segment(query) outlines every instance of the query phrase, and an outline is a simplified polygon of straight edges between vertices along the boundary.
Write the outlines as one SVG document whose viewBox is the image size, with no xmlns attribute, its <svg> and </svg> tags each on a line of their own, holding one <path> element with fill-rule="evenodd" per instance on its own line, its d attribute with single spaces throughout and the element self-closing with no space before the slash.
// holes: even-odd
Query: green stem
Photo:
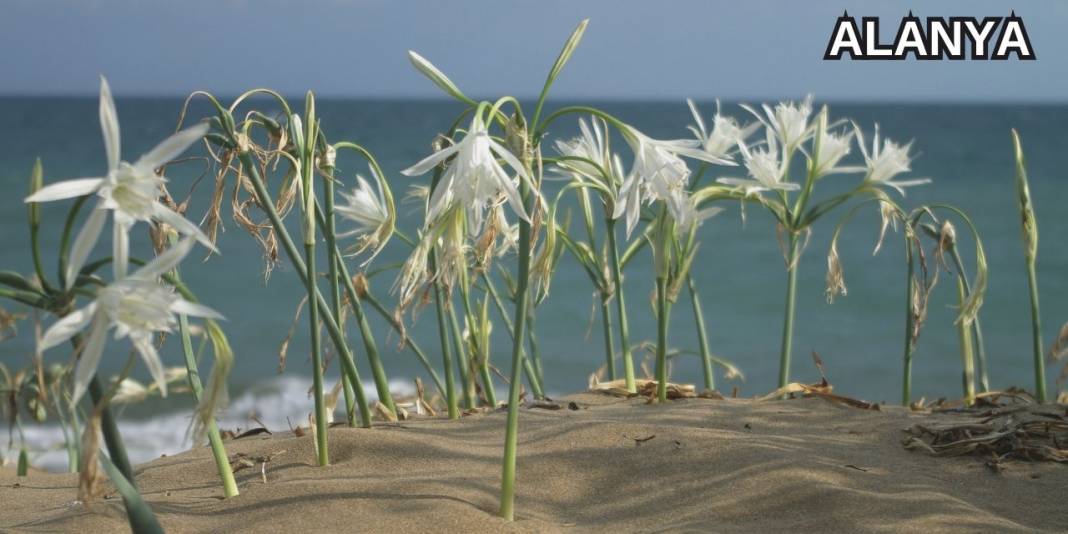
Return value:
<svg viewBox="0 0 1068 534">
<path fill-rule="evenodd" d="M 795 309 L 797 274 L 799 266 L 799 244 L 797 235 L 790 231 L 787 244 L 789 253 L 787 260 L 788 275 L 784 314 L 784 322 L 781 345 L 779 379 L 778 387 L 781 388 L 789 384 L 792 344 Z"/>
<path fill-rule="evenodd" d="M 701 303 L 692 275 L 688 273 L 688 287 L 691 300 L 698 337 L 699 345 L 702 361 L 705 386 L 707 390 L 715 390 L 715 381 L 712 361 Z"/>
<path fill-rule="evenodd" d="M 628 391 L 632 393 L 636 392 L 634 364 L 632 358 L 623 286 L 621 264 L 615 234 L 615 221 L 609 217 L 606 221 L 606 232 L 610 257 L 613 280 L 616 290 L 616 306 L 620 329 L 621 349 L 621 356 L 624 368 L 625 386 Z"/>
<path fill-rule="evenodd" d="M 370 303 L 375 310 L 393 327 L 396 332 L 404 338 L 403 342 L 416 356 L 425 369 L 439 391 L 444 394 L 446 389 L 438 373 L 430 362 L 428 357 L 415 340 L 408 337 L 404 331 L 403 326 L 385 307 L 373 294 L 368 286 L 365 292 L 364 300 Z"/>
<path fill-rule="evenodd" d="M 102 412 L 101 429 L 109 456 L 120 471 L 129 480 L 134 483 L 132 464 L 129 460 L 114 416 L 109 407 L 105 407 Z M 88 390 L 94 407 L 102 402 L 106 402 L 104 389 L 97 375 L 90 382 Z"/>
<path fill-rule="evenodd" d="M 111 480 L 122 497 L 127 514 L 128 522 L 132 531 L 137 534 L 163 534 L 163 530 L 154 513 L 138 492 L 133 482 L 133 478 L 122 472 L 121 468 L 105 455 L 99 454 L 99 460 Z"/>
<path fill-rule="evenodd" d="M 474 389 L 474 378 L 469 364 L 470 360 L 456 314 L 451 301 L 447 298 L 444 303 L 446 314 L 451 331 L 454 349 L 459 363 L 458 368 L 462 384 L 462 391 L 464 403 L 466 409 L 474 409 L 476 406 L 476 395 Z"/>
<path fill-rule="evenodd" d="M 499 515 L 510 522 L 514 520 L 515 479 L 518 430 L 519 398 L 527 314 L 528 287 L 531 253 L 531 227 L 528 221 L 521 219 L 519 223 L 518 265 L 515 304 L 511 378 L 509 390 L 508 410 L 502 467 L 501 494 Z M 532 208 L 529 187 L 526 181 L 520 179 L 520 192 L 527 212 L 532 213 Z"/>
<path fill-rule="evenodd" d="M 536 311 L 533 307 L 529 310 L 528 319 L 529 326 L 527 329 L 528 335 L 527 335 L 530 354 L 528 359 L 536 374 L 538 383 L 544 383 L 544 377 L 540 351 L 536 336 Z"/>
<path fill-rule="evenodd" d="M 371 368 L 379 400 L 386 408 L 395 415 L 397 410 L 389 387 L 388 378 L 383 366 L 374 336 L 362 305 L 362 300 L 356 290 L 342 257 L 338 255 L 336 260 L 340 270 L 340 275 L 344 282 L 345 292 L 358 325 Z"/>
<path fill-rule="evenodd" d="M 471 349 L 477 358 L 478 367 L 488 405 L 496 408 L 497 402 L 489 365 L 489 347 L 481 347 L 482 334 L 478 331 L 481 327 L 472 309 L 470 302 L 469 280 L 466 265 L 460 274 L 462 303 L 468 328 L 471 335 Z"/>
<path fill-rule="evenodd" d="M 984 393 L 990 391 L 985 348 L 980 319 L 977 314 L 973 321 L 972 327 L 973 341 L 973 345 L 976 357 L 980 391 Z M 955 245 L 951 249 L 951 256 L 959 276 L 963 283 L 965 294 L 968 297 L 971 293 L 971 288 L 959 251 Z"/>
<path fill-rule="evenodd" d="M 1036 398 L 1040 403 L 1046 403 L 1047 397 L 1043 353 L 1043 343 L 1042 339 L 1038 289 L 1035 265 L 1034 259 L 1028 259 L 1027 265 L 1032 321 L 1033 356 Z"/>
<path fill-rule="evenodd" d="M 329 457 L 327 439 L 328 424 L 324 396 L 322 359 L 321 348 L 319 312 L 318 306 L 309 306 L 310 345 L 312 365 L 316 434 L 316 442 L 318 465 L 323 466 L 329 465 Z M 305 260 L 309 275 L 306 279 L 306 284 L 309 302 L 318 295 L 316 284 L 316 268 L 315 247 L 314 243 L 305 243 Z"/>
<path fill-rule="evenodd" d="M 209 442 L 218 473 L 223 485 L 224 493 L 227 498 L 237 496 L 239 493 L 222 439 L 214 415 L 208 412 L 205 422 Z M 187 377 L 195 403 L 199 405 L 202 396 L 203 388 L 191 340 L 188 319 L 186 315 L 179 315 L 179 325 L 180 335 L 187 371 Z M 178 274 L 176 269 L 173 275 L 177 278 Z"/>
<path fill-rule="evenodd" d="M 338 266 L 339 260 L 336 242 L 336 223 L 334 214 L 335 198 L 335 189 L 332 168 L 326 168 L 327 175 L 322 177 L 324 188 L 324 202 L 321 215 L 320 224 L 323 229 L 327 248 L 330 301 L 334 316 L 340 319 L 341 315 L 341 305 Z M 355 402 L 353 388 L 347 375 L 343 373 L 341 377 L 343 392 L 345 399 L 346 419 L 350 427 L 356 427 Z"/>
<path fill-rule="evenodd" d="M 205 423 L 208 438 L 218 473 L 223 485 L 224 493 L 227 498 L 237 496 L 239 493 L 222 439 L 214 415 L 209 414 Z M 200 404 L 203 389 L 190 337 L 188 320 L 185 315 L 179 315 L 179 325 L 183 350 L 188 373 L 187 376 L 195 403 Z"/>
<path fill-rule="evenodd" d="M 975 401 L 974 363 L 972 345 L 972 337 L 970 328 L 968 323 L 963 320 L 959 320 L 958 325 L 958 333 L 962 363 L 962 381 L 965 404 L 969 406 L 973 405 Z M 962 276 L 957 276 L 957 283 L 959 302 L 962 307 L 967 299 L 967 293 Z"/>
<path fill-rule="evenodd" d="M 453 367 L 453 359 L 449 342 L 449 336 L 443 294 L 443 290 L 438 283 L 434 282 L 433 286 L 435 294 L 434 299 L 438 326 L 439 338 L 443 361 L 443 369 L 445 376 L 445 391 L 449 419 L 459 419 L 459 412 Z M 430 265 L 434 270 L 434 256 L 431 252 Z"/>
<path fill-rule="evenodd" d="M 657 396 L 659 402 L 667 402 L 667 364 L 666 360 L 668 325 L 667 292 L 667 280 L 663 277 L 657 277 L 656 284 L 657 316 L 657 341 L 656 366 Z"/>
<path fill-rule="evenodd" d="M 617 378 L 614 355 L 615 351 L 614 344 L 614 337 L 612 324 L 610 307 L 606 298 L 602 297 L 600 300 L 601 314 L 605 346 L 606 366 L 609 379 L 615 381 Z"/>
<path fill-rule="evenodd" d="M 488 273 L 485 273 L 483 277 L 487 290 L 490 294 L 494 303 L 495 307 L 500 315 L 509 333 L 510 337 L 514 343 L 515 337 L 514 325 L 508 316 L 498 292 Z M 523 362 L 523 371 L 528 383 L 535 398 L 544 398 L 544 394 L 541 383 L 530 361 L 524 353 Z"/>
<path fill-rule="evenodd" d="M 905 335 L 903 361 L 902 405 L 906 407 L 911 406 L 912 362 L 916 341 L 913 335 L 915 327 L 913 311 L 915 286 L 914 273 L 914 260 L 911 240 L 906 237 L 905 243 L 906 247 L 907 275 L 905 288 L 906 292 L 906 310 Z"/>
<path fill-rule="evenodd" d="M 265 212 L 301 282 L 310 287 L 315 285 L 307 283 L 309 271 L 277 212 L 257 167 L 248 152 L 239 152 L 239 158 L 251 182 L 259 204 Z M 336 349 L 338 350 L 343 372 L 349 374 L 349 380 L 353 385 L 363 427 L 371 428 L 371 413 L 367 404 L 359 374 L 343 334 L 324 297 L 316 289 L 314 302 L 318 305 L 308 307 L 317 309 Z"/>
</svg>

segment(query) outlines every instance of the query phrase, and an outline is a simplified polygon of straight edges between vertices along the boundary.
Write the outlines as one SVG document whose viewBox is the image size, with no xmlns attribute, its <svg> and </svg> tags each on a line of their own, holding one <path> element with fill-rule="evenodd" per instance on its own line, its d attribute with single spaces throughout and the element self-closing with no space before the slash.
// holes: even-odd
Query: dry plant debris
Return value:
<svg viewBox="0 0 1068 534">
<path fill-rule="evenodd" d="M 1006 460 L 1031 461 L 1047 461 L 1068 463 L 1068 406 L 1029 402 L 1026 397 L 1014 392 L 991 392 L 985 396 L 986 405 L 969 409 L 950 409 L 942 411 L 961 415 L 967 419 L 957 422 L 944 422 L 917 424 L 906 430 L 908 436 L 902 441 L 906 449 L 923 451 L 934 456 L 954 456 L 973 455 L 988 458 L 987 465 L 995 471 L 1001 471 Z M 997 404 L 1004 399 L 1012 404 Z"/>
</svg>

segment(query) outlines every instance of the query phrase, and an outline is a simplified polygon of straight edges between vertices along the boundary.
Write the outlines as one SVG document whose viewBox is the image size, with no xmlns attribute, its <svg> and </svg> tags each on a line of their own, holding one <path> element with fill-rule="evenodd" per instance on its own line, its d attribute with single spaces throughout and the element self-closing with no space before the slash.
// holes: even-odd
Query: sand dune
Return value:
<svg viewBox="0 0 1068 534">
<path fill-rule="evenodd" d="M 203 448 L 138 466 L 137 482 L 168 532 L 421 531 L 505 532 L 510 531 L 700 531 L 745 532 L 782 530 L 947 532 L 1064 530 L 1068 525 L 1064 494 L 1068 484 L 1068 465 L 1013 463 L 997 475 L 975 458 L 935 458 L 902 448 L 903 429 L 919 421 L 952 416 L 915 414 L 891 406 L 880 412 L 861 411 L 814 399 L 764 402 L 690 399 L 659 406 L 594 394 L 570 396 L 580 410 L 524 410 L 521 415 L 516 523 L 508 524 L 495 517 L 504 414 L 475 415 L 456 422 L 439 419 L 382 424 L 371 430 L 335 428 L 330 433 L 331 468 L 313 467 L 314 447 L 311 436 L 258 436 L 227 442 L 231 454 L 275 455 L 266 467 L 266 485 L 257 466 L 237 473 L 241 496 L 222 501 L 209 451 Z M 115 497 L 86 506 L 75 504 L 77 475 L 35 473 L 21 481 L 5 470 L 0 476 L 0 531 L 118 531 L 126 528 L 120 500 Z"/>
</svg>

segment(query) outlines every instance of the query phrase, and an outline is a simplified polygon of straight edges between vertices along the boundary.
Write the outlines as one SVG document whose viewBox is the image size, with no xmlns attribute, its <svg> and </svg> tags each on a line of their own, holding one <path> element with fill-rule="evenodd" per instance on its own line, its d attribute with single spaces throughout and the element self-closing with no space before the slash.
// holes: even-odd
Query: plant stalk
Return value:
<svg viewBox="0 0 1068 534">
<path fill-rule="evenodd" d="M 1034 258 L 1029 258 L 1027 262 L 1028 277 L 1032 323 L 1033 356 L 1036 398 L 1039 403 L 1045 403 L 1047 399 L 1046 384 L 1043 354 L 1043 346 L 1037 281 L 1035 263 Z"/>
<path fill-rule="evenodd" d="M 445 376 L 445 392 L 449 419 L 459 419 L 458 399 L 456 394 L 455 379 L 453 368 L 453 359 L 449 342 L 449 335 L 442 289 L 438 283 L 432 283 L 435 294 L 434 299 L 435 303 L 440 345 L 443 359 L 443 369 Z M 430 268 L 434 269 L 433 253 L 431 253 Z"/>
<path fill-rule="evenodd" d="M 972 406 L 975 401 L 975 390 L 974 363 L 972 341 L 972 336 L 970 325 L 967 321 L 960 320 L 958 324 L 958 330 L 963 372 L 962 375 L 962 382 L 965 405 Z M 963 306 L 967 298 L 967 294 L 962 276 L 957 276 L 957 286 L 960 305 Z"/>
<path fill-rule="evenodd" d="M 302 283 L 311 288 L 315 285 L 307 283 L 309 271 L 277 212 L 260 174 L 248 152 L 239 152 L 239 158 L 249 177 L 258 202 L 267 215 L 289 259 Z M 371 414 L 363 390 L 358 371 L 353 361 L 351 352 L 336 320 L 330 312 L 329 306 L 322 294 L 316 290 L 314 300 L 317 306 L 309 306 L 318 309 L 331 340 L 339 353 L 343 372 L 348 374 L 356 395 L 356 401 L 360 414 L 362 427 L 371 428 Z"/>
<path fill-rule="evenodd" d="M 239 494 L 236 483 L 214 414 L 210 414 L 205 422 L 206 431 L 219 476 L 223 486 L 225 497 L 233 497 Z M 187 377 L 195 403 L 199 405 L 202 396 L 203 388 L 190 336 L 188 318 L 184 315 L 179 315 L 179 323 L 180 335 L 187 371 Z"/>
<path fill-rule="evenodd" d="M 327 248 L 330 301 L 333 313 L 336 318 L 341 319 L 341 305 L 338 266 L 339 261 L 336 243 L 336 222 L 334 214 L 335 198 L 335 185 L 332 177 L 333 169 L 328 167 L 324 169 L 328 174 L 322 177 L 324 189 L 323 216 L 320 220 L 320 225 L 323 230 Z M 355 402 L 353 388 L 346 374 L 342 372 L 341 376 L 343 393 L 345 400 L 346 419 L 350 427 L 356 427 Z"/>
<path fill-rule="evenodd" d="M 511 339 L 515 340 L 515 333 L 514 326 L 511 320 L 508 316 L 498 292 L 487 272 L 483 277 L 487 290 L 490 294 L 495 306 L 503 321 Z M 541 383 L 530 361 L 524 353 L 523 362 L 523 370 L 534 397 L 537 398 L 544 398 L 544 395 Z"/>
<path fill-rule="evenodd" d="M 514 508 L 519 406 L 524 342 L 526 331 L 528 288 L 531 254 L 531 227 L 528 221 L 521 219 L 519 223 L 518 266 L 515 305 L 511 377 L 509 388 L 508 408 L 502 469 L 501 492 L 499 515 L 508 521 L 514 521 Z M 529 188 L 526 181 L 520 179 L 520 191 L 524 206 L 528 213 L 532 211 Z"/>
<path fill-rule="evenodd" d="M 702 307 L 700 300 L 692 274 L 688 274 L 687 278 L 689 293 L 691 300 L 698 337 L 700 351 L 702 362 L 705 389 L 710 390 L 715 390 L 715 381 L 714 372 L 705 324 Z"/>
<path fill-rule="evenodd" d="M 313 371 L 313 382 L 316 434 L 316 444 L 318 464 L 322 466 L 329 465 L 329 457 L 327 439 L 328 423 L 325 404 L 323 385 L 319 311 L 318 306 L 309 306 L 310 346 Z M 305 243 L 305 260 L 309 275 L 306 279 L 306 284 L 309 301 L 313 300 L 318 293 L 316 285 L 315 243 Z"/>
<path fill-rule="evenodd" d="M 619 323 L 621 346 L 621 357 L 624 369 L 625 387 L 631 394 L 636 392 L 634 365 L 632 359 L 626 310 L 622 280 L 621 264 L 615 234 L 615 221 L 609 217 L 606 221 L 606 232 L 610 257 L 613 282 L 616 288 L 616 306 Z"/>
<path fill-rule="evenodd" d="M 662 403 L 667 401 L 667 364 L 666 360 L 667 348 L 668 326 L 667 279 L 659 275 L 656 280 L 657 322 L 657 340 L 656 367 L 657 393 L 658 401 Z"/>
<path fill-rule="evenodd" d="M 798 238 L 793 232 L 789 232 L 787 247 L 789 252 L 787 260 L 788 273 L 784 312 L 784 323 L 782 337 L 778 388 L 784 387 L 789 383 L 796 296 L 797 273 L 799 266 L 799 243 Z"/>
<path fill-rule="evenodd" d="M 915 305 L 914 298 L 915 287 L 914 272 L 914 262 L 912 242 L 906 237 L 906 249 L 907 275 L 905 288 L 906 292 L 906 313 L 903 360 L 902 405 L 908 408 L 911 404 L 912 360 L 916 342 L 914 337 L 915 321 L 913 310 Z"/>
<path fill-rule="evenodd" d="M 975 352 L 980 391 L 984 393 L 990 391 L 985 347 L 980 320 L 977 314 L 972 323 L 973 337 L 973 347 Z M 971 293 L 971 288 L 959 251 L 954 244 L 951 249 L 951 256 L 955 267 L 963 283 L 965 294 L 968 297 Z"/>
</svg>

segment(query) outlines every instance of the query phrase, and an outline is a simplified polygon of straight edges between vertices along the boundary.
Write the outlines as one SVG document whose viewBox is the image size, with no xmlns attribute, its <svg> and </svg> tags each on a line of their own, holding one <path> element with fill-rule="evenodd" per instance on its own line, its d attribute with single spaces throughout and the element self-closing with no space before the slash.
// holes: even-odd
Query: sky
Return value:
<svg viewBox="0 0 1068 534">
<path fill-rule="evenodd" d="M 473 96 L 535 96 L 562 43 L 581 19 L 591 19 L 585 38 L 554 90 L 555 98 L 665 100 L 687 97 L 737 99 L 794 97 L 811 92 L 826 100 L 871 101 L 1068 101 L 1068 2 L 1057 0 L 942 0 L 935 2 L 892 0 L 665 0 L 642 2 L 632 0 L 452 1 L 430 0 L 197 0 L 175 1 L 117 0 L 0 0 L 0 95 L 94 95 L 98 89 L 98 75 L 105 73 L 117 95 L 184 95 L 199 88 L 226 95 L 261 85 L 294 95 L 312 89 L 322 96 L 435 98 L 442 94 L 410 66 L 405 52 L 412 48 L 429 59 Z M 911 8 L 919 16 L 1007 16 L 1012 8 L 1024 19 L 1038 61 L 829 62 L 821 59 L 837 18 L 845 9 L 853 16 L 881 16 L 886 40 Z"/>
</svg>

